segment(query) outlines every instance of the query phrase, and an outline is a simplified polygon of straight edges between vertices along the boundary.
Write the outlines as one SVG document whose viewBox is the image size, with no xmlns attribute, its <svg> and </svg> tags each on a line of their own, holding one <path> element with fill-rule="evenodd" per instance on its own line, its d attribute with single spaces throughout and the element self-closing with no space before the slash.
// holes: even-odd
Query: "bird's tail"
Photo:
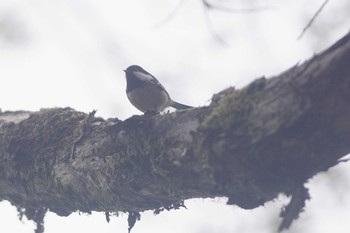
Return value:
<svg viewBox="0 0 350 233">
<path fill-rule="evenodd" d="M 172 99 L 170 105 L 170 106 L 174 108 L 179 110 L 192 108 L 194 107 L 186 105 L 173 101 Z"/>
</svg>

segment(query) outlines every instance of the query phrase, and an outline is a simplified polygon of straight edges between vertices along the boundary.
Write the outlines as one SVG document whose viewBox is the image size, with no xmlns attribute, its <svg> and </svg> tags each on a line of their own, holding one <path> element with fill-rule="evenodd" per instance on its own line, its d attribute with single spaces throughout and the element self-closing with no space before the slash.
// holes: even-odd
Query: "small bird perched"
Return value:
<svg viewBox="0 0 350 233">
<path fill-rule="evenodd" d="M 125 70 L 127 83 L 126 91 L 129 101 L 139 110 L 146 114 L 149 113 L 157 113 L 162 112 L 165 108 L 170 107 L 177 109 L 187 109 L 192 107 L 173 101 L 170 97 L 168 93 L 158 80 L 152 75 L 139 66 L 137 65 L 131 65 Z"/>
</svg>

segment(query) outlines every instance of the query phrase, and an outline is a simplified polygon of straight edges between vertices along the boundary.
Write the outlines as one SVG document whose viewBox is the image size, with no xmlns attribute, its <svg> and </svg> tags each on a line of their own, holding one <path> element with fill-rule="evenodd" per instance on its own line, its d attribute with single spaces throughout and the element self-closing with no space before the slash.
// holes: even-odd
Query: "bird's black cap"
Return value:
<svg viewBox="0 0 350 233">
<path fill-rule="evenodd" d="M 137 65 L 132 65 L 128 67 L 124 71 L 126 74 L 127 86 L 126 91 L 129 92 L 136 88 L 142 87 L 146 85 L 147 84 L 138 78 L 138 76 L 137 78 L 133 72 L 139 72 L 150 75 L 150 74 L 141 67 Z"/>
</svg>

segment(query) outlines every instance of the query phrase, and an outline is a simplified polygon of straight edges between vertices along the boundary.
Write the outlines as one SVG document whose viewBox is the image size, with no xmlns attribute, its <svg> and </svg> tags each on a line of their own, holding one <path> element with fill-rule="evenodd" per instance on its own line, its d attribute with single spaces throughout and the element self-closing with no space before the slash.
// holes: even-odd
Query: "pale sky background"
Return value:
<svg viewBox="0 0 350 233">
<path fill-rule="evenodd" d="M 274 0 L 254 1 L 212 0 L 219 4 L 236 8 L 260 7 L 265 9 L 258 12 L 232 14 L 213 10 L 209 12 L 210 23 L 228 45 L 224 46 L 216 41 L 209 29 L 200 0 L 185 0 L 170 20 L 163 22 L 177 6 L 179 1 L 171 0 L 130 0 L 126 1 L 110 0 L 0 0 L 0 106 L 2 110 L 36 110 L 53 107 L 70 107 L 86 112 L 98 109 L 97 115 L 107 118 L 114 117 L 125 119 L 134 114 L 141 114 L 127 100 L 125 92 L 125 81 L 123 69 L 132 64 L 139 64 L 159 79 L 167 89 L 173 99 L 189 105 L 199 106 L 208 104 L 213 94 L 230 86 L 242 87 L 260 76 L 271 77 L 323 50 L 347 33 L 350 23 L 350 2 L 346 0 L 331 0 L 310 29 L 301 40 L 295 39 L 324 0 L 298 0 L 280 1 Z M 265 233 L 276 232 L 280 220 L 278 216 L 282 206 L 286 204 L 288 199 L 281 196 L 274 201 L 253 210 L 243 210 L 235 206 L 225 206 L 225 198 L 189 200 L 185 202 L 188 209 L 164 212 L 154 217 L 151 211 L 143 213 L 140 221 L 136 223 L 132 233 L 175 233 L 179 232 L 194 233 L 234 232 Z M 327 233 L 348 233 L 350 229 L 350 171 L 350 165 L 345 163 L 313 178 L 308 184 L 312 198 L 307 204 L 306 210 L 288 232 Z M 46 233 L 56 233 L 77 231 L 87 233 L 97 232 L 102 233 L 128 232 L 126 215 L 114 217 L 107 224 L 103 213 L 94 213 L 90 216 L 76 213 L 65 218 L 50 212 L 45 219 Z M 34 223 L 25 220 L 18 221 L 16 210 L 8 201 L 0 202 L 1 233 L 33 233 Z"/>
</svg>

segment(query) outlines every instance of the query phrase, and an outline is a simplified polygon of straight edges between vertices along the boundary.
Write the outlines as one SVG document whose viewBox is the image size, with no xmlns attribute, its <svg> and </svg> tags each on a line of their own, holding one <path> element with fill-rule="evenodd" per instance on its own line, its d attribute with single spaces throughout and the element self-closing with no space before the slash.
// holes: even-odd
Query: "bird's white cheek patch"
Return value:
<svg viewBox="0 0 350 233">
<path fill-rule="evenodd" d="M 146 81 L 153 80 L 154 78 L 150 75 L 142 73 L 143 72 L 134 71 L 133 74 L 138 78 L 141 80 Z"/>
</svg>

